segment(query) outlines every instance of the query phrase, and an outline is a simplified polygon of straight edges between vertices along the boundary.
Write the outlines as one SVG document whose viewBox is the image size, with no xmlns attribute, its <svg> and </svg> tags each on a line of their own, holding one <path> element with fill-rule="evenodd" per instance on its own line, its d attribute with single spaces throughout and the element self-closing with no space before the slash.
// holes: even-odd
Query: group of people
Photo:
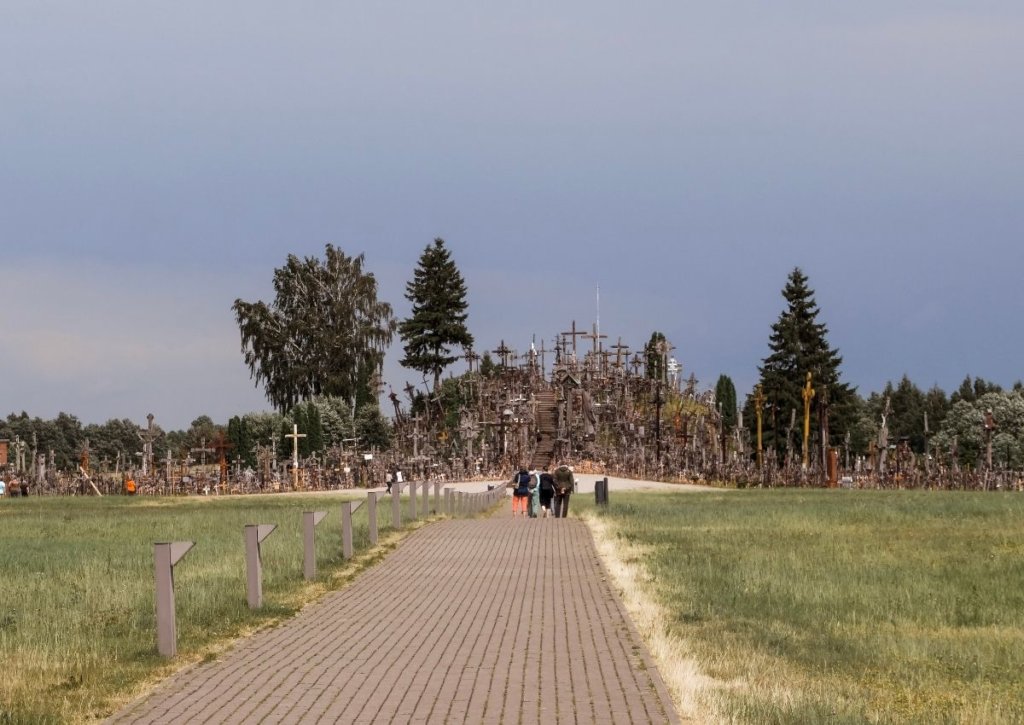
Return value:
<svg viewBox="0 0 1024 725">
<path fill-rule="evenodd" d="M 0 476 L 0 497 L 9 496 L 29 496 L 29 484 L 27 480 L 22 480 L 19 485 L 18 479 L 12 479 L 9 486 Z"/>
<path fill-rule="evenodd" d="M 575 481 L 572 468 L 563 463 L 556 468 L 553 474 L 547 471 L 528 471 L 524 466 L 513 476 L 512 517 L 546 518 L 550 516 L 557 518 L 564 518 L 568 516 L 569 499 L 575 488 Z"/>
</svg>

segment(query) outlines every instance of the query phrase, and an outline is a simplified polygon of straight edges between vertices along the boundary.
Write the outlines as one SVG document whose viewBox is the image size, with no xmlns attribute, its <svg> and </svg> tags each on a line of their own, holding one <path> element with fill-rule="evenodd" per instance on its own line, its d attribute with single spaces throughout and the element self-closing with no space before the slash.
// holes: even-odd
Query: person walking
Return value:
<svg viewBox="0 0 1024 725">
<path fill-rule="evenodd" d="M 540 471 L 530 471 L 531 478 L 529 486 L 530 494 L 528 509 L 529 518 L 537 518 L 540 510 L 539 485 Z"/>
<path fill-rule="evenodd" d="M 552 500 L 555 494 L 555 483 L 553 475 L 547 471 L 542 471 L 539 475 L 539 483 L 538 487 L 539 493 L 539 500 L 541 511 L 541 517 L 546 518 L 550 515 L 551 511 Z"/>
<path fill-rule="evenodd" d="M 553 509 L 555 518 L 566 518 L 568 514 L 569 504 L 569 499 L 574 489 L 575 482 L 572 470 L 564 462 L 556 470 L 554 474 L 554 484 L 555 490 L 553 500 Z"/>
<path fill-rule="evenodd" d="M 512 513 L 514 518 L 521 514 L 525 517 L 527 514 L 527 502 L 531 493 L 529 487 L 531 477 L 529 473 L 525 468 L 521 468 L 514 478 L 515 487 L 513 491 L 512 504 Z"/>
</svg>

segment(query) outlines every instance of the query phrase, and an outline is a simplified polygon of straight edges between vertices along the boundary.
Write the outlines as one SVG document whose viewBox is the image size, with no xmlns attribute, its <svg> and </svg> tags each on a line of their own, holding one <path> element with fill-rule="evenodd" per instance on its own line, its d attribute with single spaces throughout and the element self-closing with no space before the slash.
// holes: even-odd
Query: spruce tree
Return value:
<svg viewBox="0 0 1024 725">
<path fill-rule="evenodd" d="M 723 430 L 726 434 L 735 428 L 737 421 L 737 400 L 735 386 L 729 375 L 722 374 L 716 383 L 715 392 L 716 403 L 719 405 L 722 418 Z"/>
<path fill-rule="evenodd" d="M 427 246 L 421 256 L 413 278 L 406 286 L 406 299 L 413 303 L 411 316 L 400 323 L 398 330 L 404 344 L 405 357 L 400 361 L 401 365 L 434 376 L 434 390 L 439 387 L 441 373 L 445 367 L 457 360 L 459 356 L 451 354 L 449 346 L 458 345 L 467 350 L 473 343 L 473 338 L 466 327 L 467 291 L 463 277 L 452 259 L 443 239 L 437 238 L 432 245 Z"/>
<path fill-rule="evenodd" d="M 812 384 L 816 392 L 812 405 L 814 421 L 823 403 L 828 405 L 831 440 L 843 440 L 855 402 L 853 390 L 840 380 L 841 357 L 838 350 L 828 346 L 826 325 L 817 321 L 819 310 L 806 276 L 798 267 L 793 269 L 782 292 L 787 305 L 776 322 L 772 326 L 769 341 L 770 353 L 759 369 L 766 403 L 766 445 L 773 445 L 781 452 L 785 445 L 785 437 L 792 411 L 796 411 L 798 422 L 803 414 L 802 389 L 809 371 L 812 375 Z"/>
<path fill-rule="evenodd" d="M 667 353 L 669 348 L 665 335 L 659 331 L 654 331 L 644 349 L 646 378 L 667 382 Z"/>
</svg>

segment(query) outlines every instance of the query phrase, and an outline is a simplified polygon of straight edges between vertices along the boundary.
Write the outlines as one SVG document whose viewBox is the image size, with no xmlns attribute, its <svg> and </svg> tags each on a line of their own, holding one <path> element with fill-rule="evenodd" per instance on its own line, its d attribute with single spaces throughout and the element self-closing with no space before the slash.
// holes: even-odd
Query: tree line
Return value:
<svg viewBox="0 0 1024 725">
<path fill-rule="evenodd" d="M 433 385 L 428 397 L 417 391 L 412 400 L 412 412 L 422 411 L 430 398 L 449 403 L 459 386 L 444 386 L 440 374 L 474 344 L 467 327 L 466 284 L 443 239 L 437 238 L 422 251 L 404 293 L 412 305 L 409 317 L 396 321 L 391 305 L 379 299 L 376 278 L 365 269 L 364 255 L 352 257 L 328 243 L 323 258 L 290 256 L 273 273 L 274 298 L 271 302 L 235 300 L 232 309 L 239 328 L 243 357 L 257 386 L 262 385 L 273 410 L 235 416 L 222 426 L 201 415 L 185 431 L 158 431 L 152 450 L 157 465 L 167 457 L 198 460 L 204 452 L 212 462 L 211 448 L 250 468 L 261 446 L 287 458 L 292 448 L 286 436 L 296 424 L 305 435 L 298 444 L 303 458 L 345 444 L 365 450 L 390 447 L 391 424 L 378 408 L 384 355 L 396 332 L 403 342 L 402 366 L 421 372 Z M 851 455 L 867 455 L 873 446 L 883 444 L 883 419 L 889 442 L 903 441 L 914 453 L 936 452 L 969 467 L 980 463 L 989 436 L 995 465 L 1024 467 L 1024 385 L 1019 381 L 1008 391 L 982 378 L 969 376 L 949 395 L 937 385 L 922 389 L 906 375 L 865 397 L 842 379 L 842 355 L 831 345 L 807 276 L 795 267 L 781 292 L 786 304 L 768 336 L 768 354 L 760 361 L 758 382 L 740 404 L 731 377 L 721 374 L 715 387 L 724 438 L 742 423 L 754 437 L 757 407 L 761 408 L 763 445 L 782 456 L 788 447 L 800 452 L 804 397 L 810 375 L 811 445 L 841 448 Z M 87 447 L 92 462 L 123 470 L 139 465 L 140 428 L 128 418 L 83 426 L 75 416 L 62 412 L 53 421 L 33 418 L 23 411 L 0 422 L 0 439 L 19 440 L 25 446 L 59 469 L 74 470 Z M 647 376 L 665 380 L 668 344 L 663 334 L 656 331 L 644 348 Z M 458 405 L 444 407 L 454 426 Z M 485 354 L 480 371 L 494 364 Z M 986 433 L 986 419 L 996 426 Z"/>
<path fill-rule="evenodd" d="M 810 376 L 811 445 L 821 446 L 823 436 L 828 446 L 866 457 L 877 446 L 905 443 L 913 453 L 930 455 L 966 466 L 978 466 L 986 452 L 986 435 L 991 437 L 994 466 L 1021 468 L 1024 464 L 1024 385 L 1018 380 L 1009 391 L 985 379 L 968 375 L 951 395 L 935 384 L 923 389 L 904 374 L 898 382 L 888 382 L 882 391 L 863 396 L 841 378 L 842 355 L 828 343 L 828 329 L 818 318 L 820 312 L 805 274 L 797 267 L 790 274 L 781 293 L 786 303 L 777 321 L 772 325 L 768 341 L 769 352 L 759 367 L 759 380 L 743 404 L 743 422 L 751 436 L 755 435 L 757 400 L 761 401 L 763 446 L 782 456 L 788 444 L 802 452 L 801 426 L 804 413 L 804 393 Z M 732 379 L 722 375 L 716 387 L 720 403 L 725 395 L 727 408 L 733 405 Z M 996 428 L 986 433 L 986 420 Z M 737 426 L 735 417 L 724 423 Z"/>
</svg>

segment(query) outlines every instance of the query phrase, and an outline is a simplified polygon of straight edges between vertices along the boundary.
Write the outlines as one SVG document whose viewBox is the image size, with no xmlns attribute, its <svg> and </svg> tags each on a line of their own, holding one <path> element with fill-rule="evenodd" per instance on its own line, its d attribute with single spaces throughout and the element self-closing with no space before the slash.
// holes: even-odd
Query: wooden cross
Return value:
<svg viewBox="0 0 1024 725">
<path fill-rule="evenodd" d="M 299 438 L 304 438 L 307 434 L 299 434 L 298 431 L 297 424 L 293 424 L 293 431 L 291 434 L 287 434 L 283 437 L 293 439 L 293 486 L 296 490 L 298 487 L 298 469 L 299 465 L 298 448 Z"/>
<path fill-rule="evenodd" d="M 219 431 L 217 437 L 213 443 L 214 451 L 219 454 L 219 461 L 220 475 L 219 484 L 226 485 L 228 481 L 228 468 L 226 454 L 227 451 L 233 448 L 233 444 L 225 438 L 223 431 Z"/>
<path fill-rule="evenodd" d="M 143 470 L 143 476 L 148 475 L 149 471 L 149 466 L 152 460 L 153 454 L 153 443 L 157 435 L 153 423 L 155 416 L 151 413 L 147 415 L 147 426 L 145 429 L 139 428 L 137 434 L 143 444 L 143 454 L 142 458 Z"/>
<path fill-rule="evenodd" d="M 204 436 L 201 439 L 201 446 L 198 448 L 194 448 L 190 449 L 190 453 L 201 453 L 201 465 L 205 467 L 206 463 L 206 453 L 216 453 L 215 449 L 206 447 L 207 440 Z"/>
<path fill-rule="evenodd" d="M 598 332 L 596 322 L 592 327 L 592 332 L 589 334 L 581 334 L 584 338 L 592 340 L 592 351 L 596 357 L 600 344 L 600 340 L 607 338 L 607 334 L 602 334 Z"/>
<path fill-rule="evenodd" d="M 575 320 L 572 321 L 571 331 L 559 333 L 563 336 L 572 336 L 572 343 L 573 357 L 575 361 L 577 350 L 577 344 L 576 339 L 577 337 L 587 335 L 583 330 L 577 331 Z"/>
<path fill-rule="evenodd" d="M 504 340 L 502 340 L 498 348 L 492 351 L 500 357 L 502 362 L 502 367 L 508 367 L 508 360 L 510 356 L 513 356 L 514 352 L 506 346 Z"/>
<path fill-rule="evenodd" d="M 611 349 L 615 350 L 616 358 L 614 365 L 616 369 L 620 369 L 622 366 L 622 358 L 624 354 L 628 361 L 629 350 L 629 346 L 622 344 L 621 335 L 618 339 L 616 344 L 611 346 Z"/>
<path fill-rule="evenodd" d="M 467 349 L 464 354 L 464 358 L 467 362 L 468 366 L 468 372 L 473 373 L 474 363 L 480 360 L 480 356 L 475 353 L 472 349 Z"/>
<path fill-rule="evenodd" d="M 802 465 L 804 470 L 808 469 L 809 461 L 808 450 L 810 409 L 811 401 L 815 395 L 815 391 L 812 385 L 812 373 L 807 371 L 806 378 L 806 383 L 802 391 L 802 396 L 804 404 L 804 419 L 803 438 Z"/>
</svg>

